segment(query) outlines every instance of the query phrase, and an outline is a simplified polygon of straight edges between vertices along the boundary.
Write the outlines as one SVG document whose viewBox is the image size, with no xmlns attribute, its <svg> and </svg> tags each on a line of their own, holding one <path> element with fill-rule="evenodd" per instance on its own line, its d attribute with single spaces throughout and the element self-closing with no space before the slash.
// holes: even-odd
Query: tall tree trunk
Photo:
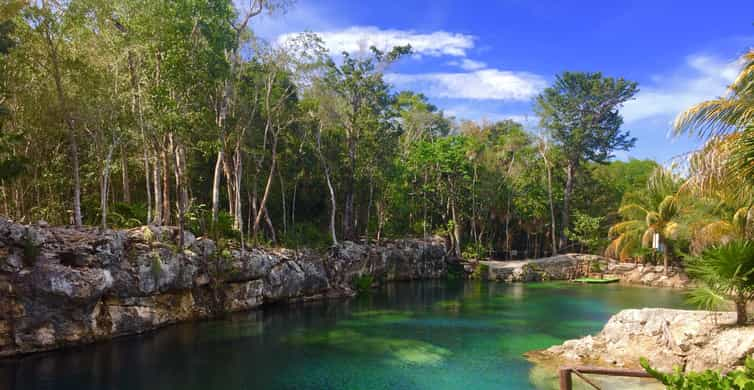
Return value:
<svg viewBox="0 0 754 390">
<path fill-rule="evenodd" d="M 10 217 L 9 210 L 8 198 L 6 190 L 6 185 L 4 180 L 0 179 L 0 194 L 2 194 L 3 198 L 3 205 L 4 211 L 3 215 Z"/>
<path fill-rule="evenodd" d="M 736 325 L 746 325 L 748 321 L 747 304 L 746 300 L 740 299 L 735 300 L 736 314 L 737 314 L 736 321 Z"/>
<path fill-rule="evenodd" d="M 172 134 L 168 134 L 168 140 L 164 140 L 165 144 L 161 150 L 162 168 L 162 219 L 164 224 L 169 225 L 171 224 L 170 186 L 169 173 L 171 169 L 171 165 L 168 158 L 169 139 L 172 138 Z"/>
<path fill-rule="evenodd" d="M 220 165 L 224 160 L 224 148 L 227 132 L 225 127 L 226 125 L 229 108 L 234 97 L 233 91 L 240 57 L 238 53 L 240 45 L 236 45 L 231 49 L 225 51 L 225 56 L 230 66 L 228 77 L 223 83 L 217 119 L 217 123 L 220 133 L 221 148 L 218 152 L 217 160 L 215 166 L 213 178 L 212 195 L 212 219 L 213 225 L 217 220 L 219 211 L 220 171 Z M 249 3 L 250 8 L 245 10 L 243 17 L 233 27 L 235 31 L 235 42 L 240 43 L 242 34 L 246 31 L 246 27 L 251 19 L 263 11 L 266 5 L 264 1 L 254 1 Z M 235 199 L 229 198 L 229 206 L 231 213 L 234 217 L 234 224 L 237 229 L 242 232 L 243 223 L 242 219 L 241 200 L 241 191 L 240 186 L 241 180 L 240 169 L 236 171 L 236 184 L 237 186 L 233 192 Z M 231 186 L 230 181 L 226 185 Z"/>
<path fill-rule="evenodd" d="M 552 189 L 552 181 L 551 168 L 548 159 L 546 155 L 546 149 L 541 152 L 545 164 L 547 180 L 548 197 L 549 203 L 551 223 L 551 235 L 552 255 L 556 254 L 558 251 L 557 240 L 558 242 L 557 234 L 557 230 L 555 216 L 555 212 Z"/>
<path fill-rule="evenodd" d="M 212 207 L 211 216 L 213 224 L 217 222 L 218 215 L 219 211 L 220 195 L 221 175 L 221 170 L 223 159 L 223 152 L 222 147 L 218 152 L 214 170 L 212 186 Z"/>
<path fill-rule="evenodd" d="M 287 233 L 287 203 L 285 195 L 285 187 L 282 173 L 282 169 L 278 168 L 278 175 L 280 186 L 281 200 L 282 212 L 283 230 L 283 234 L 286 235 Z"/>
<path fill-rule="evenodd" d="M 131 204 L 131 199 L 129 178 L 128 169 L 128 161 L 126 153 L 126 149 L 121 143 L 120 147 L 121 167 L 121 173 L 123 196 L 123 201 L 128 204 Z"/>
<path fill-rule="evenodd" d="M 378 201 L 376 205 L 376 209 L 378 221 L 377 227 L 376 238 L 377 243 L 379 243 L 381 239 L 383 229 L 385 220 L 385 208 L 384 201 Z"/>
<path fill-rule="evenodd" d="M 234 226 L 241 234 L 243 237 L 243 223 L 241 189 L 243 173 L 243 163 L 240 145 L 240 139 L 236 145 L 234 153 L 234 170 L 233 174 L 234 178 L 234 200 L 235 204 L 234 209 Z"/>
<path fill-rule="evenodd" d="M 427 184 L 428 180 L 428 170 L 424 169 L 424 177 L 422 185 L 422 224 L 423 238 L 427 239 L 428 235 L 428 224 L 427 217 L 428 213 L 427 198 L 427 192 L 425 188 Z"/>
<path fill-rule="evenodd" d="M 266 207 L 264 207 L 263 210 L 264 218 L 270 232 L 270 237 L 273 244 L 277 244 L 277 239 L 276 232 L 268 211 Z"/>
<path fill-rule="evenodd" d="M 369 234 L 369 227 L 371 216 L 371 211 L 373 203 L 374 184 L 372 175 L 370 175 L 369 180 L 369 194 L 368 201 L 366 218 L 365 227 L 365 234 L 366 240 L 368 243 L 370 239 Z"/>
<path fill-rule="evenodd" d="M 455 254 L 457 258 L 461 258 L 462 253 L 461 252 L 461 230 L 460 221 L 457 214 L 455 201 L 451 199 L 451 213 L 454 226 L 453 233 L 455 244 L 454 251 L 455 249 Z"/>
<path fill-rule="evenodd" d="M 161 182 L 162 180 L 161 163 L 158 157 L 158 153 L 155 153 L 155 160 L 153 166 L 153 186 L 152 186 L 154 193 L 154 219 L 153 223 L 159 226 L 163 224 L 162 203 L 162 186 Z"/>
<path fill-rule="evenodd" d="M 142 141 L 142 151 L 147 207 L 147 218 L 146 223 L 152 223 L 152 196 L 150 182 L 150 172 L 148 152 L 148 141 L 146 135 L 142 104 L 141 103 L 141 87 L 136 69 L 136 59 L 132 51 L 128 52 L 128 60 L 131 84 L 133 93 L 132 98 L 133 111 L 137 118 Z"/>
<path fill-rule="evenodd" d="M 258 231 L 262 216 L 262 213 L 266 207 L 267 200 L 268 200 L 271 188 L 272 181 L 274 176 L 277 158 L 277 147 L 278 139 L 277 134 L 274 134 L 272 143 L 271 154 L 270 167 L 267 180 L 262 198 L 258 206 L 259 211 L 256 216 L 254 223 L 252 232 L 256 235 Z"/>
<path fill-rule="evenodd" d="M 232 159 L 227 153 L 223 153 L 223 158 L 222 167 L 226 182 L 226 189 L 228 201 L 228 211 L 231 217 L 235 217 L 236 213 L 236 205 L 237 203 L 235 198 L 236 190 L 236 181 L 233 175 L 233 164 Z"/>
<path fill-rule="evenodd" d="M 179 249 L 183 251 L 185 243 L 184 241 L 185 221 L 185 212 L 188 205 L 188 195 L 186 175 L 185 151 L 182 145 L 178 145 L 174 140 L 171 133 L 170 138 L 170 147 L 175 159 L 174 167 L 176 194 L 176 203 L 178 215 L 179 239 Z"/>
<path fill-rule="evenodd" d="M 296 209 L 297 191 L 299 178 L 297 176 L 294 180 L 292 195 L 291 204 L 291 209 L 290 214 L 291 220 L 290 225 L 291 229 L 295 232 L 295 223 Z"/>
<path fill-rule="evenodd" d="M 72 166 L 72 170 L 74 186 L 73 197 L 73 221 L 75 226 L 80 227 L 82 224 L 81 201 L 81 188 L 77 136 L 73 118 L 69 110 L 62 82 L 62 77 L 59 62 L 59 58 L 57 48 L 53 41 L 51 29 L 49 20 L 45 20 L 45 30 L 43 34 L 48 47 L 48 53 L 50 57 L 52 71 L 59 105 L 64 117 L 64 121 L 68 128 L 69 149 Z"/>
<path fill-rule="evenodd" d="M 354 208 L 355 202 L 355 186 L 356 164 L 356 141 L 352 130 L 350 131 L 348 137 L 348 147 L 349 165 L 347 169 L 345 180 L 345 199 L 343 219 L 343 229 L 344 239 L 352 241 L 356 239 L 355 224 L 355 212 Z"/>
<path fill-rule="evenodd" d="M 147 224 L 152 223 L 152 196 L 150 182 L 150 168 L 146 149 L 148 148 L 144 145 L 143 157 L 145 186 L 146 195 L 147 203 L 147 220 L 145 221 Z"/>
<path fill-rule="evenodd" d="M 329 193 L 330 203 L 330 221 L 329 225 L 333 246 L 338 244 L 336 233 L 336 198 L 334 188 L 331 179 L 329 166 L 322 151 L 321 140 L 321 123 L 320 128 L 317 134 L 317 150 L 320 161 L 322 165 Z"/>
<path fill-rule="evenodd" d="M 561 223 L 561 227 L 559 248 L 565 248 L 567 245 L 567 239 L 566 232 L 570 225 L 570 203 L 573 193 L 575 174 L 578 167 L 578 163 L 574 161 L 569 161 L 566 170 L 566 183 L 564 191 L 563 204 Z"/>
<path fill-rule="evenodd" d="M 472 205 L 471 228 L 471 234 L 474 241 L 477 246 L 481 244 L 477 232 L 477 209 L 476 194 L 476 190 L 478 175 L 478 171 L 476 163 L 474 163 L 473 168 L 472 191 L 471 193 L 472 197 Z"/>
<path fill-rule="evenodd" d="M 100 204 L 101 212 L 101 227 L 105 230 L 107 227 L 107 211 L 108 195 L 109 187 L 110 167 L 110 163 L 112 159 L 112 156 L 115 145 L 113 143 L 109 148 L 105 159 L 101 179 Z"/>
<path fill-rule="evenodd" d="M 507 202 L 505 222 L 505 242 L 506 252 L 508 257 L 508 261 L 512 259 L 511 247 L 510 232 L 511 206 L 512 190 L 511 190 L 508 197 Z"/>
</svg>

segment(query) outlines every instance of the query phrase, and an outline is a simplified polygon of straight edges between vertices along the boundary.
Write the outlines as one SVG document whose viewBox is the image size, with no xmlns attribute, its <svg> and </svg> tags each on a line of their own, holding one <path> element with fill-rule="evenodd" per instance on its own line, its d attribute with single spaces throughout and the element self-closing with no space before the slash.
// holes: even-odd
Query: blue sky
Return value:
<svg viewBox="0 0 754 390">
<path fill-rule="evenodd" d="M 491 120 L 511 118 L 526 122 L 532 128 L 537 123 L 532 111 L 534 97 L 562 71 L 600 71 L 609 76 L 623 77 L 639 82 L 640 93 L 623 108 L 626 129 L 638 138 L 636 148 L 617 157 L 651 158 L 666 163 L 699 146 L 699 141 L 688 137 L 674 138 L 668 135 L 671 121 L 679 111 L 696 102 L 722 95 L 737 71 L 737 57 L 754 45 L 754 0 L 708 2 L 693 0 L 616 1 L 474 0 L 391 1 L 363 0 L 298 0 L 286 13 L 259 17 L 251 26 L 258 35 L 272 42 L 280 41 L 288 34 L 307 31 L 319 32 L 332 52 L 355 51 L 374 45 L 385 48 L 410 42 L 417 53 L 387 70 L 387 77 L 397 89 L 410 89 L 425 93 L 433 103 L 458 119 Z"/>
</svg>

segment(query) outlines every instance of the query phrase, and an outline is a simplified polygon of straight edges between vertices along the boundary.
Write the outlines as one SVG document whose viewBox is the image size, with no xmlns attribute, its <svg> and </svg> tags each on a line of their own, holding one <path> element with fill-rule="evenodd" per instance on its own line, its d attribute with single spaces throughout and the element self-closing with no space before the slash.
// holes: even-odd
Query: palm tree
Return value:
<svg viewBox="0 0 754 390">
<path fill-rule="evenodd" d="M 754 123 L 754 49 L 741 57 L 742 68 L 736 79 L 728 88 L 728 93 L 724 96 L 696 104 L 679 115 L 674 122 L 674 127 L 676 134 L 687 133 L 695 133 L 701 137 L 708 138 L 720 136 L 744 130 Z"/>
<path fill-rule="evenodd" d="M 728 219 L 724 218 L 708 223 L 693 233 L 691 247 L 696 252 L 700 252 L 709 247 L 718 244 L 725 244 L 731 241 L 735 240 L 754 239 L 754 206 L 747 206 L 737 209 Z"/>
<path fill-rule="evenodd" d="M 747 323 L 747 303 L 754 299 L 754 242 L 747 240 L 735 240 L 724 244 L 712 247 L 704 251 L 701 256 L 687 258 L 687 272 L 703 284 L 691 293 L 691 301 L 708 309 L 718 309 L 727 301 L 732 301 L 735 305 L 737 316 L 737 324 L 742 325 Z"/>
<path fill-rule="evenodd" d="M 698 254 L 708 247 L 717 244 L 723 244 L 735 239 L 754 239 L 754 186 L 741 185 L 739 171 L 728 163 L 734 153 L 741 134 L 732 134 L 709 141 L 703 149 L 693 154 L 689 161 L 689 177 L 679 191 L 685 203 L 693 205 L 683 217 L 691 231 L 691 250 Z"/>
<path fill-rule="evenodd" d="M 612 240 L 606 251 L 606 255 L 623 259 L 634 256 L 640 248 L 651 247 L 654 234 L 659 234 L 663 249 L 664 274 L 667 274 L 670 256 L 671 242 L 677 235 L 679 228 L 677 220 L 680 213 L 677 191 L 681 184 L 679 178 L 666 168 L 659 168 L 650 176 L 644 195 L 636 202 L 624 204 L 618 211 L 624 220 L 612 226 L 609 231 L 609 235 Z"/>
<path fill-rule="evenodd" d="M 732 150 L 728 161 L 737 173 L 749 179 L 754 181 L 754 49 L 741 57 L 742 68 L 736 79 L 728 88 L 727 95 L 700 103 L 679 114 L 674 123 L 674 133 L 679 134 L 695 134 L 703 138 L 713 139 L 733 136 Z"/>
</svg>

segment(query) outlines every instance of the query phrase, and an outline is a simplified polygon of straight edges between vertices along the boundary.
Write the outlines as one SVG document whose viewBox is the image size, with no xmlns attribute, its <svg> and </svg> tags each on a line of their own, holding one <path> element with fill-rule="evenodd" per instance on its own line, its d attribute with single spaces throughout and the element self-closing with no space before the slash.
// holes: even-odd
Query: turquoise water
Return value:
<svg viewBox="0 0 754 390">
<path fill-rule="evenodd" d="M 677 291 L 608 285 L 575 285 L 564 283 L 520 284 L 511 285 L 476 282 L 431 281 L 391 284 L 369 295 L 352 299 L 275 306 L 218 320 L 181 324 L 151 333 L 63 351 L 28 356 L 20 360 L 0 361 L 0 389 L 330 389 L 526 389 L 544 385 L 533 375 L 532 366 L 520 355 L 528 350 L 545 348 L 562 341 L 599 331 L 609 317 L 621 309 L 647 307 L 685 307 L 683 295 Z"/>
</svg>

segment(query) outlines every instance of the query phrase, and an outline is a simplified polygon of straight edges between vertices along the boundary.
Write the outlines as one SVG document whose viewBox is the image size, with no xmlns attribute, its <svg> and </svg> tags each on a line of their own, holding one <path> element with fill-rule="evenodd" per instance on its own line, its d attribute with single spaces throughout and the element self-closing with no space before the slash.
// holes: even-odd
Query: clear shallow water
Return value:
<svg viewBox="0 0 754 390">
<path fill-rule="evenodd" d="M 350 299 L 271 307 L 218 320 L 180 324 L 156 332 L 68 350 L 28 356 L 20 360 L 0 361 L 0 389 L 296 389 L 529 389 L 543 384 L 521 353 L 599 331 L 611 315 L 624 308 L 656 307 L 685 308 L 683 295 L 677 291 L 607 285 L 576 285 L 564 283 L 521 284 L 509 285 L 477 282 L 428 281 L 392 284 L 368 296 Z"/>
</svg>

